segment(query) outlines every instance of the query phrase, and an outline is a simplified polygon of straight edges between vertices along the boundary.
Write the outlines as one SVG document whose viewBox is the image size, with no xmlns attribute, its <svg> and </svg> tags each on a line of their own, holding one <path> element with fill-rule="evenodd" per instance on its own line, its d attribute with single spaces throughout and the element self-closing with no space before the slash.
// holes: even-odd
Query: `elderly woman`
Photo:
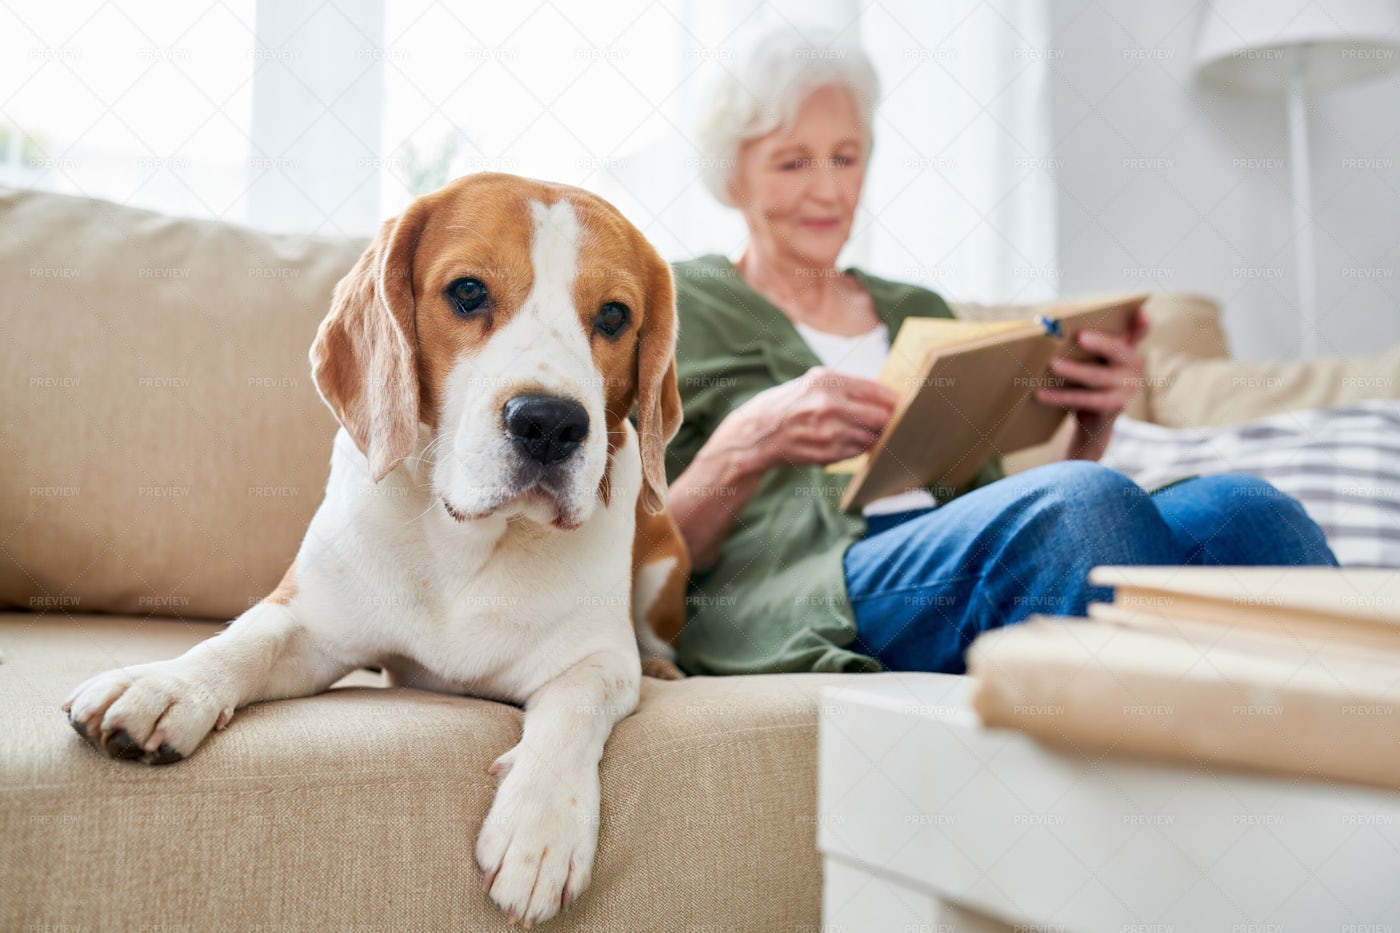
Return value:
<svg viewBox="0 0 1400 933">
<path fill-rule="evenodd" d="M 669 450 L 670 504 L 694 561 L 688 623 L 678 643 L 681 664 L 691 672 L 721 674 L 775 671 L 963 670 L 963 652 L 978 632 L 1024 619 L 1031 612 L 1084 615 L 1087 602 L 1109 594 L 1086 583 L 1088 569 L 1100 564 L 1336 564 L 1322 534 L 1296 502 L 1251 476 L 1227 475 L 1191 479 L 1150 495 L 1122 474 L 1098 465 L 1116 419 L 1140 380 L 1142 361 L 1134 346 L 1147 327 L 1141 318 L 1125 338 L 1086 332 L 1080 341 L 1098 363 L 1058 362 L 1054 371 L 1075 387 L 1037 392 L 1038 401 L 1071 410 L 1075 426 L 1061 461 L 1005 479 L 999 461 L 986 462 L 968 487 L 919 489 L 871 503 L 861 515 L 843 513 L 838 505 L 846 478 L 822 469 L 873 444 L 897 401 L 875 378 L 901 322 L 911 316 L 953 316 L 937 293 L 835 265 L 852 227 L 871 149 L 871 109 L 878 89 L 870 63 L 857 49 L 828 50 L 775 36 L 714 95 L 702 128 L 712 193 L 744 214 L 749 239 L 736 261 L 715 254 L 676 264 L 680 328 L 678 370 L 686 423 Z"/>
</svg>

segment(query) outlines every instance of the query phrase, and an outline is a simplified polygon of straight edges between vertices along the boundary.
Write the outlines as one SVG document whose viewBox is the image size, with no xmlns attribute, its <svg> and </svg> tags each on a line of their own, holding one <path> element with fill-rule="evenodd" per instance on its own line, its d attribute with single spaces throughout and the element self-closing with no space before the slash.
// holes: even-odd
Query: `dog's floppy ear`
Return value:
<svg viewBox="0 0 1400 933">
<path fill-rule="evenodd" d="M 402 215 L 385 222 L 371 245 L 335 288 L 330 311 L 321 324 L 310 352 L 313 378 L 318 390 L 369 462 L 372 477 L 376 483 L 413 451 L 419 423 L 420 393 L 417 374 L 417 343 L 412 276 L 412 254 L 423 228 L 422 213 L 415 204 Z"/>
<path fill-rule="evenodd" d="M 649 244 L 644 244 L 650 269 L 644 321 L 639 335 L 637 359 L 638 425 L 643 477 L 640 502 L 649 514 L 658 514 L 664 509 L 667 486 L 665 463 L 665 448 L 681 426 L 682 412 L 675 366 L 676 327 L 675 294 L 671 268 Z"/>
</svg>

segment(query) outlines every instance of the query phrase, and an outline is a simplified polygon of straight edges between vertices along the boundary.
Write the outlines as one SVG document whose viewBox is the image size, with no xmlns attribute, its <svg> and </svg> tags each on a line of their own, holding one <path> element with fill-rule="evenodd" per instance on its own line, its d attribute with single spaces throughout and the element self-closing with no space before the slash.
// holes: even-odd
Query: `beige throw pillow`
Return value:
<svg viewBox="0 0 1400 933">
<path fill-rule="evenodd" d="M 364 246 L 360 241 L 304 236 L 275 236 L 216 222 L 172 218 L 97 200 L 0 188 L 0 395 L 5 399 L 0 450 L 0 604 L 40 610 L 232 618 L 274 587 L 293 556 L 324 488 L 335 422 L 311 383 L 307 353 L 336 281 L 351 267 Z"/>
<path fill-rule="evenodd" d="M 1326 408 L 1369 399 L 1400 398 L 1400 345 L 1365 358 L 1325 358 L 1279 363 L 1250 363 L 1232 360 L 1202 359 L 1153 349 L 1148 355 L 1152 420 L 1167 427 L 1191 427 L 1235 424 L 1289 411 Z"/>
</svg>

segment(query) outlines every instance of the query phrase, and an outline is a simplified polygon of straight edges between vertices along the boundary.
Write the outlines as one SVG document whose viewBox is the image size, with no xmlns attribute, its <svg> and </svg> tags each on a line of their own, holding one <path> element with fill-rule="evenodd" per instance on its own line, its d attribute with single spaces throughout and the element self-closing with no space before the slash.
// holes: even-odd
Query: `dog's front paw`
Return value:
<svg viewBox="0 0 1400 933">
<path fill-rule="evenodd" d="M 96 748 L 117 759 L 133 760 L 152 765 L 173 763 L 191 754 L 212 728 L 225 726 L 233 711 L 232 704 L 221 703 L 208 688 L 190 680 L 171 667 L 176 662 L 159 662 L 110 671 L 87 680 L 69 695 L 62 707 L 74 729 Z"/>
<path fill-rule="evenodd" d="M 597 841 L 599 789 L 596 771 L 573 776 L 551 768 L 536 777 L 529 766 L 513 759 L 519 752 L 518 747 L 502 757 L 492 771 L 506 774 L 477 841 L 477 860 L 482 870 L 484 889 L 512 922 L 521 921 L 526 930 L 568 908 L 588 885 Z"/>
</svg>

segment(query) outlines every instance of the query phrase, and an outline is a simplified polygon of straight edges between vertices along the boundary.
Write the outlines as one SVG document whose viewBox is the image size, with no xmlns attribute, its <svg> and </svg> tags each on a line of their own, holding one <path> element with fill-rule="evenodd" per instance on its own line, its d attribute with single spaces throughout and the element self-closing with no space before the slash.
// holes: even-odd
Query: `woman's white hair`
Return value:
<svg viewBox="0 0 1400 933">
<path fill-rule="evenodd" d="M 839 39 L 834 33 L 816 30 L 802 32 L 786 29 L 761 36 L 741 59 L 721 77 L 698 121 L 696 142 L 701 151 L 701 172 L 704 183 L 721 203 L 734 206 L 728 188 L 741 143 L 765 135 L 783 125 L 790 125 L 806 98 L 818 88 L 835 85 L 847 88 L 855 99 L 867 154 L 872 144 L 871 126 L 874 103 L 878 95 L 878 80 L 870 59 L 859 46 Z"/>
</svg>

